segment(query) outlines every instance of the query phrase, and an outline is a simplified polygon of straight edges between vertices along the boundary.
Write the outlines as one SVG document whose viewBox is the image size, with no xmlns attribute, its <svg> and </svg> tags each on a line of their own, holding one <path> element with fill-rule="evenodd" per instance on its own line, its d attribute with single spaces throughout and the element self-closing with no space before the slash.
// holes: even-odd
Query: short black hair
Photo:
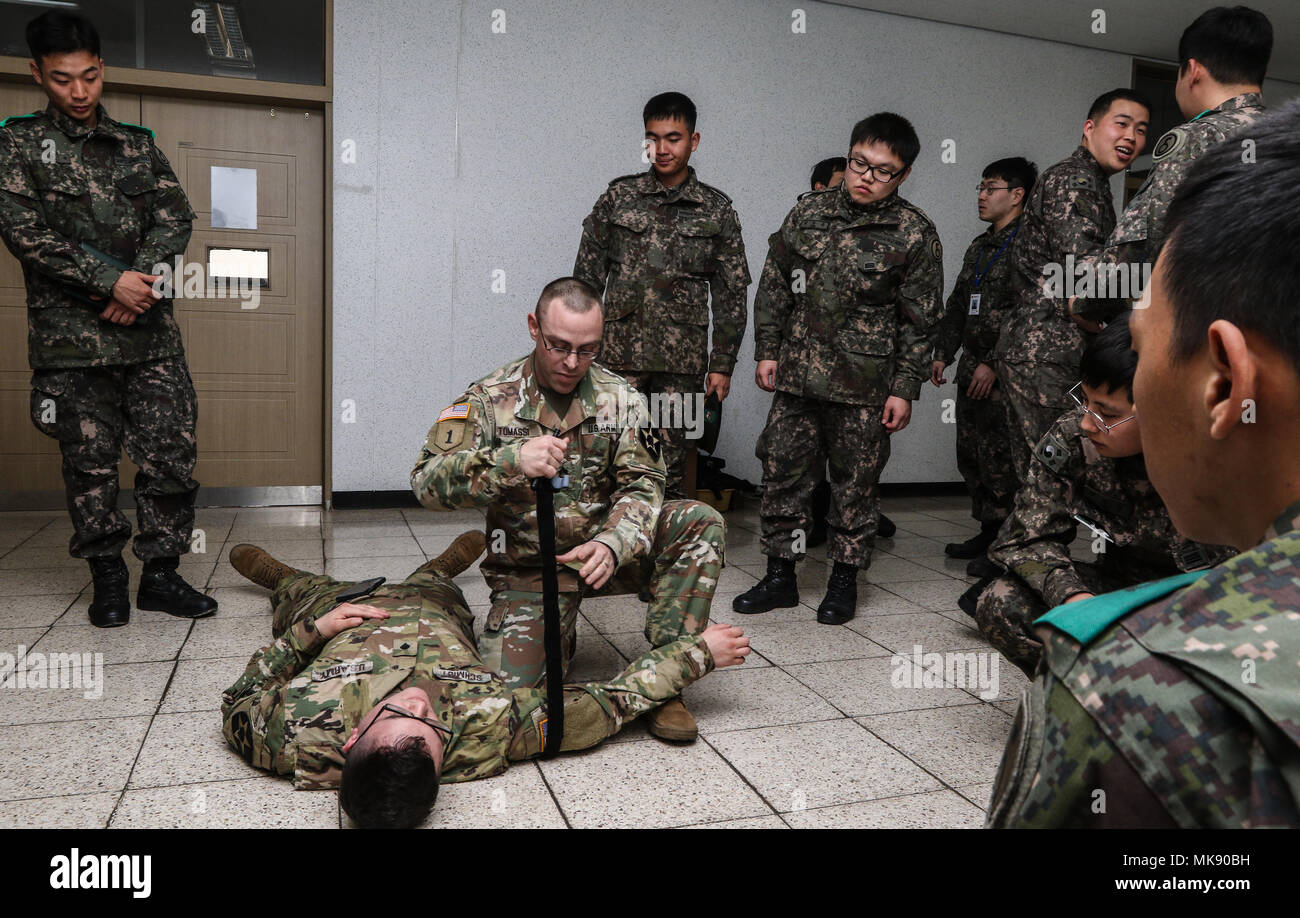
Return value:
<svg viewBox="0 0 1300 918">
<path fill-rule="evenodd" d="M 342 774 L 339 797 L 341 806 L 360 828 L 411 828 L 423 822 L 432 810 L 438 792 L 439 774 L 428 746 L 420 736 L 409 736 L 397 742 L 368 749 L 352 747 L 346 759 Z"/>
<path fill-rule="evenodd" d="M 1179 74 L 1185 72 L 1190 60 L 1195 59 L 1205 67 L 1212 78 L 1220 83 L 1259 85 L 1264 81 L 1273 45 L 1273 31 L 1270 20 L 1262 12 L 1243 6 L 1229 8 L 1220 6 L 1205 11 L 1182 33 L 1178 48 Z"/>
<path fill-rule="evenodd" d="M 882 142 L 902 161 L 905 169 L 912 165 L 919 153 L 920 143 L 912 124 L 906 118 L 891 112 L 880 112 L 872 115 L 858 122 L 851 131 L 850 148 L 862 143 Z"/>
<path fill-rule="evenodd" d="M 602 306 L 600 294 L 588 283 L 575 277 L 568 276 L 554 279 L 543 288 L 535 308 L 535 314 L 540 320 L 552 300 L 558 299 L 568 308 L 574 312 L 585 313 Z"/>
<path fill-rule="evenodd" d="M 846 170 L 847 161 L 844 156 L 826 158 L 816 164 L 811 174 L 810 187 L 815 190 L 818 184 L 829 186 L 831 178 L 834 172 L 838 171 L 842 172 Z"/>
<path fill-rule="evenodd" d="M 1080 365 L 1080 377 L 1083 383 L 1093 389 L 1104 389 L 1111 392 L 1124 391 L 1129 401 L 1133 401 L 1132 387 L 1138 356 L 1133 350 L 1129 325 L 1130 313 L 1124 312 L 1102 329 L 1084 351 Z"/>
<path fill-rule="evenodd" d="M 1166 238 L 1162 248 L 1162 278 L 1173 316 L 1171 354 L 1174 360 L 1187 360 L 1205 348 L 1208 327 L 1220 318 L 1257 335 L 1278 349 L 1300 374 L 1300 258 L 1300 215 L 1293 204 L 1300 189 L 1300 100 L 1292 100 L 1212 147 L 1192 164 L 1177 190 L 1165 217 Z"/>
<path fill-rule="evenodd" d="M 643 110 L 643 125 L 654 119 L 675 119 L 685 122 L 690 133 L 694 133 L 697 116 L 696 106 L 688 96 L 678 92 L 666 92 L 654 96 L 646 104 Z"/>
<path fill-rule="evenodd" d="M 1010 188 L 1024 188 L 1027 196 L 1037 180 L 1038 171 L 1035 164 L 1022 157 L 1009 157 L 992 162 L 983 170 L 982 179 L 996 178 L 1004 180 Z"/>
<path fill-rule="evenodd" d="M 90 19 L 79 13 L 51 9 L 31 20 L 26 27 L 26 40 L 33 59 L 39 67 L 45 56 L 85 50 L 97 57 L 101 56 L 100 36 Z"/>
<path fill-rule="evenodd" d="M 1094 100 L 1089 110 L 1087 120 L 1097 121 L 1104 117 L 1109 111 L 1113 103 L 1120 100 L 1126 100 L 1134 102 L 1146 108 L 1149 114 L 1153 109 L 1150 100 L 1145 94 L 1133 89 L 1120 87 L 1102 94 Z"/>
</svg>

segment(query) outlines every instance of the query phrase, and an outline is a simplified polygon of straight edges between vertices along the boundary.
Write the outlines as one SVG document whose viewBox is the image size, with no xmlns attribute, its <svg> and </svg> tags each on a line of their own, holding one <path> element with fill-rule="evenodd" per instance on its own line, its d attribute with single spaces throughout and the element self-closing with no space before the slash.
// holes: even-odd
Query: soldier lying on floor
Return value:
<svg viewBox="0 0 1300 918">
<path fill-rule="evenodd" d="M 482 532 L 461 535 L 444 554 L 423 564 L 401 583 L 347 582 L 290 568 L 252 545 L 238 545 L 229 553 L 232 566 L 251 581 L 272 590 L 274 641 L 254 654 L 244 674 L 222 694 L 223 731 L 228 743 L 253 766 L 292 777 L 297 789 L 339 788 L 343 809 L 361 827 L 408 827 L 420 824 L 431 811 L 440 784 L 501 775 L 512 763 L 542 754 L 547 743 L 547 687 L 508 688 L 482 663 L 474 637 L 472 614 L 452 577 L 466 569 L 485 549 Z M 612 680 L 565 685 L 563 751 L 591 748 L 616 733 L 628 722 L 666 702 L 714 668 L 740 664 L 750 652 L 749 640 L 738 627 L 717 624 L 646 652 Z"/>
</svg>

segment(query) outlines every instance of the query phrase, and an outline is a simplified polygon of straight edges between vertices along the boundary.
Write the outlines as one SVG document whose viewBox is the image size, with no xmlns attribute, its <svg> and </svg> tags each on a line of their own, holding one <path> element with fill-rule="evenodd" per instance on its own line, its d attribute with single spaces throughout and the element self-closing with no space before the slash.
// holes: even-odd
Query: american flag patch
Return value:
<svg viewBox="0 0 1300 918">
<path fill-rule="evenodd" d="M 467 418 L 469 410 L 469 403 L 461 403 L 455 404 L 443 410 L 438 417 L 438 422 L 450 419 L 463 419 Z"/>
</svg>

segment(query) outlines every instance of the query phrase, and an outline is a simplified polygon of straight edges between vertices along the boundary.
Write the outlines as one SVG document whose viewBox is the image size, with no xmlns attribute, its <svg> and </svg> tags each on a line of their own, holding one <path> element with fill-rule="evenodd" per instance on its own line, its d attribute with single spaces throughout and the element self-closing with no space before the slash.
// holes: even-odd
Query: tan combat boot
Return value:
<svg viewBox="0 0 1300 918">
<path fill-rule="evenodd" d="M 695 720 L 679 696 L 654 709 L 647 714 L 649 732 L 662 739 L 679 742 L 691 742 L 697 738 L 698 730 Z"/>
<path fill-rule="evenodd" d="M 279 562 L 262 549 L 256 546 L 244 543 L 233 546 L 228 555 L 232 567 L 244 577 L 264 588 L 273 590 L 282 579 L 304 572 Z"/>
<path fill-rule="evenodd" d="M 485 534 L 481 531 L 469 531 L 458 536 L 444 552 L 417 568 L 417 572 L 439 572 L 449 578 L 455 577 L 470 567 L 484 552 L 486 545 Z"/>
</svg>

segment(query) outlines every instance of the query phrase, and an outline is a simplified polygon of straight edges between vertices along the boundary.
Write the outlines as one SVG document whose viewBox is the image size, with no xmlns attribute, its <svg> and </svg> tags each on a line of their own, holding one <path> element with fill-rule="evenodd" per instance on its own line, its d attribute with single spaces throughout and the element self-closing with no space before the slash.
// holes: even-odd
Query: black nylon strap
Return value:
<svg viewBox="0 0 1300 918">
<path fill-rule="evenodd" d="M 550 759 L 559 753 L 563 740 L 564 726 L 562 638 L 559 604 L 555 536 L 554 489 L 551 479 L 537 478 L 532 484 L 537 496 L 537 511 L 542 572 L 544 628 L 544 647 L 546 663 L 547 703 L 547 726 L 540 759 Z"/>
</svg>

